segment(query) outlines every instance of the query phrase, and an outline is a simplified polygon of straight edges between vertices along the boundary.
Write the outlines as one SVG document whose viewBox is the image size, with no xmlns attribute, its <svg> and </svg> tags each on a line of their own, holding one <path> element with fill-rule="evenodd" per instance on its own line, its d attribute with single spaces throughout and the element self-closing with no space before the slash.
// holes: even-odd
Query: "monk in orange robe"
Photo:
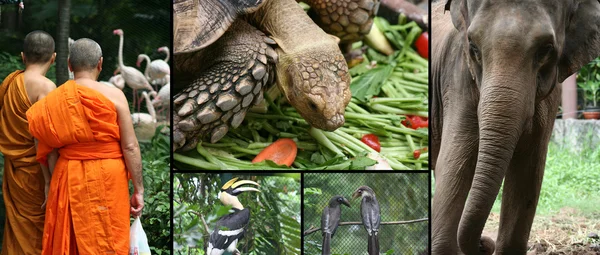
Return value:
<svg viewBox="0 0 600 255">
<path fill-rule="evenodd" d="M 127 100 L 121 90 L 104 85 L 96 81 L 102 67 L 102 52 L 100 46 L 92 40 L 83 38 L 75 41 L 71 47 L 68 62 L 75 79 L 66 82 L 30 108 L 27 112 L 30 133 L 38 140 L 37 153 L 37 160 L 42 163 L 46 162 L 48 153 L 57 147 L 59 153 L 59 157 L 53 172 L 46 207 L 46 218 L 43 236 L 43 254 L 129 254 L 129 243 L 130 213 L 134 216 L 139 216 L 143 207 L 143 186 L 140 151 L 133 127 Z M 128 200 L 128 173 L 133 180 L 134 193 Z"/>
<path fill-rule="evenodd" d="M 19 254 L 40 254 L 42 250 L 42 238 L 45 211 L 42 206 L 45 200 L 45 188 L 50 184 L 45 181 L 44 175 L 50 176 L 50 170 L 45 166 L 41 166 L 36 160 L 36 152 L 34 139 L 29 132 L 26 112 L 32 105 L 45 96 L 57 86 L 44 76 L 55 59 L 54 40 L 48 33 L 41 31 L 34 31 L 25 36 L 22 58 L 25 65 L 25 71 L 18 70 L 7 76 L 0 87 L 0 151 L 4 156 L 4 171 L 2 188 L 6 211 L 4 235 L 2 243 L 2 255 Z M 50 155 L 51 166 L 56 160 L 56 151 Z"/>
</svg>

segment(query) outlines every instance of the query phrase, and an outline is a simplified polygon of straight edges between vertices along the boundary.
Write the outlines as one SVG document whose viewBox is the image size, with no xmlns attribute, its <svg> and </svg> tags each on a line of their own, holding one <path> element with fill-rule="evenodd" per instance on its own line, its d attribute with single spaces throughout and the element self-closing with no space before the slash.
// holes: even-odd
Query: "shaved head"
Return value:
<svg viewBox="0 0 600 255">
<path fill-rule="evenodd" d="M 50 61 L 55 51 L 55 45 L 54 40 L 51 35 L 43 31 L 38 30 L 30 32 L 25 38 L 24 41 L 23 50 L 23 54 L 25 57 L 28 64 L 44 64 Z"/>
<path fill-rule="evenodd" d="M 73 72 L 93 70 L 97 67 L 101 57 L 102 57 L 102 51 L 100 45 L 94 41 L 90 39 L 86 38 L 82 38 L 75 41 L 71 46 L 69 56 L 69 62 L 71 66 Z"/>
</svg>

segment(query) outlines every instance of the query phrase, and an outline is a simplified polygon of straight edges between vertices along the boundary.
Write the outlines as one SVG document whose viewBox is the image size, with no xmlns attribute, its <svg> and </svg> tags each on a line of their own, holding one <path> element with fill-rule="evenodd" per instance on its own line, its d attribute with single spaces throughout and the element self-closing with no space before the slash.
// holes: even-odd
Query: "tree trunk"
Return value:
<svg viewBox="0 0 600 255">
<path fill-rule="evenodd" d="M 70 18 L 70 14 L 71 0 L 59 0 L 59 21 L 57 31 L 57 35 L 56 40 L 57 44 L 56 50 L 57 54 L 56 65 L 56 83 L 58 86 L 64 83 L 69 79 L 67 62 L 68 56 L 68 42 L 69 32 Z"/>
<path fill-rule="evenodd" d="M 0 8 L 0 14 L 1 12 L 0 19 L 0 25 L 1 23 L 3 29 L 9 32 L 12 32 L 17 30 L 17 18 L 18 8 L 14 8 L 14 6 L 10 5 L 1 5 Z"/>
</svg>

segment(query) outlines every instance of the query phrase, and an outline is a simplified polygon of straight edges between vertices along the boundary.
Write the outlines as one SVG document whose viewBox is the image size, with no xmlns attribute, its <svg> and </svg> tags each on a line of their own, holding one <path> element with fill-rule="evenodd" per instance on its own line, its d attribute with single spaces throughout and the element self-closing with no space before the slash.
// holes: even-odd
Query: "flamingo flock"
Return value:
<svg viewBox="0 0 600 255">
<path fill-rule="evenodd" d="M 134 67 L 125 65 L 123 59 L 123 55 L 124 33 L 122 29 L 115 29 L 112 34 L 119 35 L 118 66 L 113 75 L 107 82 L 101 82 L 108 86 L 112 86 L 121 89 L 126 85 L 132 89 L 134 95 L 133 104 L 137 106 L 137 112 L 132 114 L 133 121 L 135 125 L 150 125 L 156 123 L 156 117 L 155 106 L 162 112 L 166 110 L 168 116 L 169 101 L 170 97 L 170 68 L 168 64 L 169 56 L 169 50 L 166 46 L 158 48 L 156 52 L 162 52 L 166 54 L 165 60 L 159 59 L 151 60 L 149 56 L 145 54 L 139 54 L 136 64 L 137 68 L 141 68 L 141 64 L 146 60 L 146 65 L 144 73 Z M 140 112 L 141 100 L 145 100 L 149 114 Z M 142 90 L 142 99 L 138 98 L 138 90 Z M 149 99 L 151 95 L 154 99 Z"/>
</svg>

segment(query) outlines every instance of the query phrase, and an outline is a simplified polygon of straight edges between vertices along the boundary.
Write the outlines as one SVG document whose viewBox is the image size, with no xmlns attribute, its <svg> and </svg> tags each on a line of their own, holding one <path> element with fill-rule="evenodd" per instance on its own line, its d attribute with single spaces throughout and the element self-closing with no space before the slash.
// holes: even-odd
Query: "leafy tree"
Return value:
<svg viewBox="0 0 600 255">
<path fill-rule="evenodd" d="M 147 236 L 149 245 L 153 254 L 161 255 L 164 254 L 170 254 L 171 241 L 170 226 L 170 203 L 171 199 L 170 194 L 170 140 L 168 136 L 160 133 L 162 126 L 157 128 L 156 134 L 149 143 L 140 143 L 140 147 L 142 154 L 142 160 L 145 192 L 144 197 L 145 207 L 141 217 L 142 225 Z M 133 191 L 133 185 L 130 185 L 130 195 Z"/>
</svg>

